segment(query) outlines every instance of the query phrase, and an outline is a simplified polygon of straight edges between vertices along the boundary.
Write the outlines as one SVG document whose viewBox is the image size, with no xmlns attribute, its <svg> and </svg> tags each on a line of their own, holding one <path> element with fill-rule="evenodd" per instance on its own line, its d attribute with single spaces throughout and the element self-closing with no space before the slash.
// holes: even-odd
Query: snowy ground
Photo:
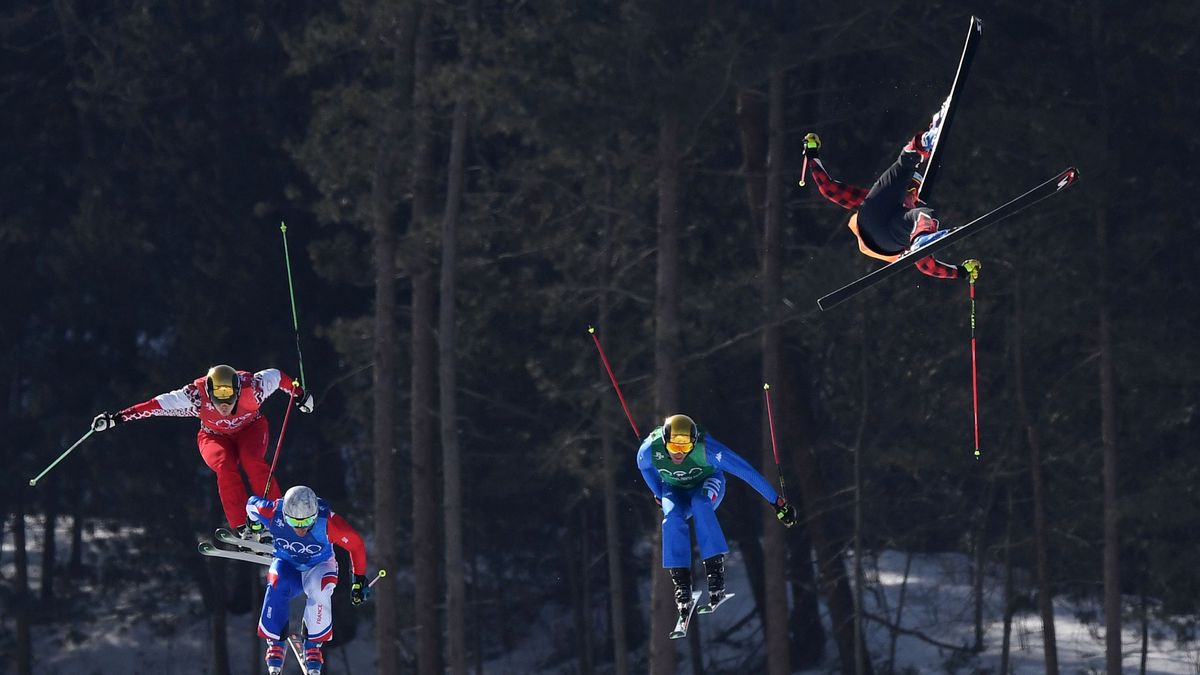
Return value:
<svg viewBox="0 0 1200 675">
<path fill-rule="evenodd" d="M 180 597 L 150 619 L 134 619 L 121 599 L 95 591 L 93 615 L 85 621 L 34 626 L 35 673 L 39 675 L 115 675 L 208 673 L 208 629 L 198 597 Z M 966 558 L 956 555 L 914 555 L 908 577 L 902 626 L 946 644 L 970 644 L 975 639 L 970 581 Z M 999 578 L 987 579 L 983 653 L 975 656 L 932 645 L 918 637 L 900 636 L 896 644 L 896 673 L 997 673 L 1002 637 Z M 515 650 L 483 663 L 486 675 L 566 675 L 578 672 L 574 663 L 545 666 L 564 639 L 563 626 L 572 624 L 561 607 L 548 607 L 527 627 L 527 636 Z M 1077 617 L 1099 617 L 1099 606 L 1073 604 L 1064 600 L 1056 604 L 1056 624 L 1060 669 L 1064 674 L 1104 672 L 1103 628 Z M 1176 640 L 1174 626 L 1156 625 L 1152 627 L 1146 672 L 1151 674 L 1200 673 L 1200 642 Z M 709 673 L 751 673 L 762 645 L 757 622 L 750 620 L 720 643 L 707 645 L 705 657 Z M 889 551 L 867 563 L 868 577 L 874 590 L 864 596 L 869 613 L 894 617 L 903 580 L 906 554 Z M 706 639 L 722 634 L 753 611 L 751 594 L 739 556 L 734 552 L 728 563 L 728 588 L 737 595 L 712 616 L 697 616 L 695 622 Z M 1010 659 L 1014 674 L 1043 673 L 1040 621 L 1035 614 L 1020 614 L 1013 620 Z M 368 675 L 374 672 L 369 622 L 359 624 L 359 638 L 346 647 L 328 650 L 327 659 L 340 675 Z M 245 672 L 261 647 L 253 639 L 254 615 L 228 616 L 230 662 L 235 673 Z M 89 564 L 100 565 L 119 535 L 100 526 L 86 535 Z M 886 628 L 868 623 L 868 647 L 876 664 L 887 658 L 891 639 Z M 14 622 L 8 615 L 0 618 L 0 673 L 10 672 Z M 1125 626 L 1125 672 L 1138 672 L 1141 645 L 1136 626 Z M 32 586 L 36 589 L 40 526 L 36 518 L 29 518 Z M 11 532 L 5 531 L 0 572 L 7 582 L 13 576 Z M 687 663 L 688 647 L 681 644 L 680 672 L 692 672 Z M 825 668 L 803 672 L 807 675 L 830 672 Z M 65 531 L 59 544 L 66 550 Z"/>
</svg>

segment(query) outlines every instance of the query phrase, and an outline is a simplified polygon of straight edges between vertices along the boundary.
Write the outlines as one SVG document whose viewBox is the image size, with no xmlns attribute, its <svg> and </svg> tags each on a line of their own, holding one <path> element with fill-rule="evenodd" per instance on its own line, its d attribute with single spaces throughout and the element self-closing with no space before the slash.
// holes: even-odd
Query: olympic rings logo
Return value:
<svg viewBox="0 0 1200 675">
<path fill-rule="evenodd" d="M 294 554 L 314 555 L 323 550 L 324 546 L 320 544 L 305 544 L 299 541 L 291 541 L 277 537 L 275 540 L 276 546 Z"/>
</svg>

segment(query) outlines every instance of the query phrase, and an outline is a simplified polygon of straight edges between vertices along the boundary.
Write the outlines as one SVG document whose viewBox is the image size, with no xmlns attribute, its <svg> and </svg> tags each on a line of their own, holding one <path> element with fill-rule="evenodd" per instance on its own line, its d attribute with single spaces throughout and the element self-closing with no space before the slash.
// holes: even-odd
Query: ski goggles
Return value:
<svg viewBox="0 0 1200 675">
<path fill-rule="evenodd" d="M 232 385 L 212 385 L 210 393 L 213 400 L 219 403 L 232 403 L 236 398 L 238 393 L 237 388 Z"/>
<path fill-rule="evenodd" d="M 669 451 L 676 454 L 686 454 L 691 452 L 694 447 L 694 443 L 688 436 L 676 436 L 666 442 L 665 444 Z"/>
<path fill-rule="evenodd" d="M 291 527 L 299 529 L 303 529 L 311 527 L 315 522 L 317 516 L 315 515 L 305 518 L 294 518 L 290 516 L 284 516 L 285 522 Z"/>
</svg>

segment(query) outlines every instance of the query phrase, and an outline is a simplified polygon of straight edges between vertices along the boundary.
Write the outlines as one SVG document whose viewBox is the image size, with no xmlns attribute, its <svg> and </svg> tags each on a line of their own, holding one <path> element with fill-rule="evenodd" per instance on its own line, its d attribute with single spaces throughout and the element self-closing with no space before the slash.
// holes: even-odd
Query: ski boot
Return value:
<svg viewBox="0 0 1200 675">
<path fill-rule="evenodd" d="M 278 675 L 281 673 L 285 656 L 285 651 L 282 641 L 267 639 L 267 648 L 265 658 L 267 669 L 269 675 Z"/>
<path fill-rule="evenodd" d="M 257 541 L 261 543 L 268 544 L 273 543 L 273 537 L 265 527 L 260 523 L 252 521 L 248 521 L 237 529 L 237 533 L 238 537 L 244 540 Z"/>
<path fill-rule="evenodd" d="M 927 131 L 914 135 L 903 149 L 901 153 L 915 153 L 920 156 L 920 161 L 927 161 L 930 156 L 940 134 L 945 116 L 948 100 L 932 117 Z"/>
<path fill-rule="evenodd" d="M 703 561 L 707 579 L 707 585 L 709 596 L 709 606 L 714 607 L 719 604 L 725 595 L 724 564 L 724 554 L 719 554 Z"/>
<path fill-rule="evenodd" d="M 670 568 L 670 573 L 672 581 L 674 585 L 674 596 L 678 612 L 681 619 L 686 619 L 691 610 L 692 595 L 691 590 L 691 570 L 689 566 L 684 568 Z"/>
<path fill-rule="evenodd" d="M 320 675 L 323 665 L 323 655 L 321 649 L 320 643 L 309 640 L 304 641 L 305 650 L 304 654 L 306 671 L 307 675 Z"/>
<path fill-rule="evenodd" d="M 949 234 L 950 230 L 939 230 L 939 221 L 925 213 L 921 213 L 918 217 L 911 236 L 909 250 L 911 251 L 919 249 Z"/>
</svg>

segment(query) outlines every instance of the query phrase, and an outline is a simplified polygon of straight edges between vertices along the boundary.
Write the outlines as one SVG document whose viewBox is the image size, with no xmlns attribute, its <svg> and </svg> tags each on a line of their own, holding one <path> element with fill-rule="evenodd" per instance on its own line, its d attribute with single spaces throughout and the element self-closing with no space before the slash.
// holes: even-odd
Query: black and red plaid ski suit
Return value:
<svg viewBox="0 0 1200 675">
<path fill-rule="evenodd" d="M 877 180 L 870 190 L 838 181 L 830 176 L 819 159 L 810 160 L 811 175 L 822 195 L 827 199 L 849 210 L 858 209 L 847 225 L 858 240 L 860 249 L 864 254 L 886 261 L 895 260 L 908 249 L 914 238 L 937 230 L 937 222 L 932 208 L 917 203 L 912 178 L 921 157 L 915 152 L 904 152 Z M 955 279 L 961 273 L 957 267 L 937 260 L 932 256 L 927 256 L 914 263 L 921 272 L 931 277 Z"/>
</svg>

